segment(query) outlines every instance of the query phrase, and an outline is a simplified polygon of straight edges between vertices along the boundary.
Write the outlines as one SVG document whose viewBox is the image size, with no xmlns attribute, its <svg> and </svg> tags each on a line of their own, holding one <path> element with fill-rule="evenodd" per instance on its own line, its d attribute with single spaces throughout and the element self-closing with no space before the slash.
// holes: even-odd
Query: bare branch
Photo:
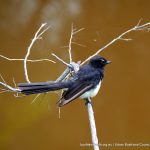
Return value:
<svg viewBox="0 0 150 150">
<path fill-rule="evenodd" d="M 37 37 L 41 39 L 43 38 L 41 37 L 42 35 L 43 34 L 51 27 L 49 26 L 45 29 L 39 34 L 38 35 Z M 47 24 L 45 23 L 43 27 Z"/>
<path fill-rule="evenodd" d="M 97 52 L 92 55 L 86 59 L 86 60 L 81 63 L 81 65 L 85 64 L 85 63 L 95 56 L 97 55 L 102 51 L 117 41 L 120 40 L 125 39 L 122 37 L 129 33 L 133 31 L 143 30 L 147 30 L 147 32 L 150 28 L 150 22 L 146 23 L 142 25 L 139 25 L 140 22 L 138 22 L 138 24 L 132 28 L 124 32 L 110 42 L 98 50 L 97 51 Z M 128 41 L 130 40 L 125 40 Z"/>
<path fill-rule="evenodd" d="M 1 74 L 0 75 L 0 76 L 3 81 L 4 82 L 0 82 L 0 85 L 6 88 L 6 91 L 8 88 L 8 92 L 10 90 L 12 92 L 20 92 L 20 89 L 14 88 L 8 85 L 7 84 Z"/>
<path fill-rule="evenodd" d="M 37 59 L 33 60 L 28 59 L 27 62 L 39 62 L 46 61 L 54 63 L 57 63 L 55 61 L 48 59 L 39 59 L 35 60 Z M 19 59 L 11 58 L 5 57 L 7 56 L 0 55 L 0 57 L 6 60 L 11 61 L 24 61 L 24 59 Z"/>
<path fill-rule="evenodd" d="M 91 134 L 92 138 L 92 142 L 94 150 L 99 150 L 99 146 L 98 143 L 99 145 L 98 141 L 96 127 L 95 121 L 94 114 L 91 102 L 91 100 L 89 97 L 88 100 L 87 107 L 88 113 L 90 124 Z"/>
<path fill-rule="evenodd" d="M 14 97 L 19 98 L 26 97 L 26 95 L 18 95 L 21 93 L 19 92 L 16 94 L 14 94 Z"/>
<path fill-rule="evenodd" d="M 120 40 L 129 41 L 134 40 L 132 39 L 124 38 L 120 38 Z"/>
<path fill-rule="evenodd" d="M 79 71 L 80 65 L 80 61 L 76 63 L 74 62 L 70 63 L 70 67 L 71 66 L 70 68 L 76 73 Z"/>
<path fill-rule="evenodd" d="M 87 46 L 76 42 L 72 42 L 72 44 L 74 44 L 78 45 L 82 47 L 86 47 Z"/>
<path fill-rule="evenodd" d="M 6 84 L 6 82 L 0 73 L 0 76 L 3 82 Z"/>
<path fill-rule="evenodd" d="M 143 19 L 141 18 L 138 22 L 136 26 L 139 26 L 141 22 Z"/>
<path fill-rule="evenodd" d="M 41 94 L 37 94 L 31 103 L 32 105 L 36 100 Z"/>
<path fill-rule="evenodd" d="M 71 71 L 69 67 L 67 67 L 65 71 L 59 76 L 55 82 L 58 82 L 63 81 L 70 72 Z"/>
<path fill-rule="evenodd" d="M 10 92 L 10 90 L 4 89 L 0 89 L 1 90 L 3 91 L 0 91 L 0 94 L 8 92 Z"/>
<path fill-rule="evenodd" d="M 72 58 L 71 47 L 73 35 L 73 23 L 71 26 L 71 33 L 69 43 L 69 47 L 68 45 L 69 49 L 68 50 L 69 54 L 70 64 L 72 62 Z"/>
<path fill-rule="evenodd" d="M 69 64 L 56 55 L 57 54 L 52 53 L 51 55 L 53 56 L 58 60 L 67 66 L 71 66 Z"/>
<path fill-rule="evenodd" d="M 13 81 L 15 88 L 17 87 L 16 83 L 14 78 L 13 77 Z"/>
<path fill-rule="evenodd" d="M 0 82 L 0 86 L 1 84 L 2 86 L 7 88 L 8 89 L 12 92 L 21 92 L 21 90 L 17 88 L 14 88 L 9 85 L 5 84 L 7 83 Z"/>
<path fill-rule="evenodd" d="M 58 116 L 60 120 L 61 117 L 61 107 L 58 107 Z"/>
<path fill-rule="evenodd" d="M 28 75 L 27 66 L 27 61 L 30 54 L 31 49 L 33 45 L 37 39 L 41 39 L 42 34 L 49 29 L 49 26 L 40 33 L 40 32 L 46 24 L 45 22 L 44 24 L 42 24 L 35 34 L 35 35 L 30 44 L 27 50 L 27 52 L 24 59 L 24 70 L 26 79 L 29 84 L 30 82 Z"/>
<path fill-rule="evenodd" d="M 85 29 L 86 28 L 80 28 L 82 29 L 76 30 L 74 31 L 73 34 L 74 35 L 81 31 Z"/>
<path fill-rule="evenodd" d="M 69 41 L 69 43 L 68 48 L 69 46 L 68 50 L 69 54 L 70 64 L 72 61 L 72 54 L 71 49 L 72 51 L 71 46 L 73 42 L 73 35 L 74 35 L 78 33 L 84 29 L 85 28 L 78 29 L 80 30 L 75 30 L 73 27 L 73 23 L 71 26 L 71 33 Z M 75 41 L 74 44 L 77 44 Z M 78 43 L 78 45 L 79 45 L 79 44 Z M 81 46 L 81 45 L 80 44 L 80 46 Z"/>
<path fill-rule="evenodd" d="M 17 88 L 17 87 L 14 77 L 13 79 L 14 87 Z M 18 92 L 13 95 L 16 97 L 20 96 L 18 94 Z"/>
</svg>

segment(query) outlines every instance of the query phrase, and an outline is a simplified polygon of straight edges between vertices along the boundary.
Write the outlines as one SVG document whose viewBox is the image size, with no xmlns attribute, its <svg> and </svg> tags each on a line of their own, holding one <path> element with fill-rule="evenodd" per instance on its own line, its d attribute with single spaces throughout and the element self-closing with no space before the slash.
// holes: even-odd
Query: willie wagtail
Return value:
<svg viewBox="0 0 150 150">
<path fill-rule="evenodd" d="M 50 82 L 30 83 L 21 83 L 17 86 L 20 88 L 22 94 L 27 95 L 41 93 L 63 89 L 64 89 L 64 91 L 61 98 L 58 103 L 58 105 L 59 107 L 64 106 L 64 105 L 69 103 L 79 97 L 83 99 L 91 98 L 95 96 L 98 92 L 100 88 L 102 80 L 103 80 L 104 76 L 104 69 L 105 65 L 111 63 L 111 61 L 108 61 L 104 58 L 100 56 L 96 56 L 91 59 L 90 60 L 88 64 L 81 67 L 80 68 L 78 72 L 72 77 L 69 79 L 65 81 L 59 82 Z"/>
</svg>

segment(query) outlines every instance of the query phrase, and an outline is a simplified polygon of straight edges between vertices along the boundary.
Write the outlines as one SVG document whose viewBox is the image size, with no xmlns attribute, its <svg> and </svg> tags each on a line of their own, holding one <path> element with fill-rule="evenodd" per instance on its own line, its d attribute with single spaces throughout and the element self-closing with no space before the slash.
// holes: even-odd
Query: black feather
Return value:
<svg viewBox="0 0 150 150">
<path fill-rule="evenodd" d="M 40 93 L 44 93 L 50 91 L 60 90 L 61 89 L 68 88 L 69 84 L 71 83 L 69 82 L 56 82 L 58 83 L 52 82 L 54 83 L 50 83 L 44 82 L 46 83 L 22 83 L 18 85 L 18 86 L 23 94 L 27 95 Z"/>
</svg>

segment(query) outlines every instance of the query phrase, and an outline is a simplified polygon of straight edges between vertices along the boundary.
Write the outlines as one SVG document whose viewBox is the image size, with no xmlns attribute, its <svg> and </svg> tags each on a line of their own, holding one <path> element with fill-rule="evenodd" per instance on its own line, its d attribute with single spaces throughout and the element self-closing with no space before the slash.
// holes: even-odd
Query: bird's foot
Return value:
<svg viewBox="0 0 150 150">
<path fill-rule="evenodd" d="M 94 105 L 92 103 L 89 99 L 85 99 L 86 103 L 85 101 L 85 106 L 87 106 L 89 104 Z"/>
</svg>

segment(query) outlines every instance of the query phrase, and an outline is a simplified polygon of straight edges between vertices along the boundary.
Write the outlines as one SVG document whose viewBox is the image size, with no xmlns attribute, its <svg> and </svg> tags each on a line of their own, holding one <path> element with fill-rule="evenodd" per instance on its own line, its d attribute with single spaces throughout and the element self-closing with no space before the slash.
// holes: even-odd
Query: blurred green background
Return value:
<svg viewBox="0 0 150 150">
<path fill-rule="evenodd" d="M 29 77 L 32 82 L 38 82 L 42 81 L 55 80 L 66 67 L 50 55 L 53 52 L 68 62 L 69 60 L 66 45 L 68 45 L 72 21 L 76 29 L 86 28 L 74 37 L 74 41 L 85 46 L 72 45 L 73 61 L 83 60 L 123 32 L 136 25 L 139 19 L 143 18 L 142 23 L 150 21 L 150 0 L 91 0 L 4 0 L 0 0 L 0 54 L 12 58 L 23 58 L 34 34 L 43 22 L 47 22 L 51 27 L 43 36 L 43 40 L 38 40 L 33 46 L 30 58 L 34 59 L 45 58 L 49 58 L 54 60 L 58 63 L 54 64 L 48 62 L 28 63 L 28 67 Z M 102 143 L 150 143 L 150 98 L 149 94 L 150 86 L 150 33 L 143 31 L 129 33 L 126 37 L 134 39 L 128 42 L 124 41 L 118 41 L 100 54 L 113 62 L 106 68 L 104 81 L 100 92 L 93 100 L 94 109 L 98 135 L 99 141 Z M 57 150 L 61 149 L 70 150 L 74 150 L 83 149 L 92 150 L 92 147 L 81 147 L 80 144 L 91 143 L 91 137 L 87 111 L 83 102 L 79 100 L 73 102 L 61 109 L 61 118 L 59 119 L 56 103 L 60 96 L 55 93 L 50 93 L 39 97 L 34 104 L 30 104 L 36 95 L 20 98 L 15 98 L 12 93 L 0 94 L 0 150 Z M 13 86 L 13 77 L 17 83 L 25 82 L 23 63 L 18 61 L 12 62 L 0 58 L 0 72 L 8 84 Z M 110 149 L 112 150 L 121 149 L 126 150 L 135 149 L 141 149 L 143 150 L 150 149 L 150 147 L 109 147 L 111 148 L 101 147 L 102 150 Z"/>
</svg>

